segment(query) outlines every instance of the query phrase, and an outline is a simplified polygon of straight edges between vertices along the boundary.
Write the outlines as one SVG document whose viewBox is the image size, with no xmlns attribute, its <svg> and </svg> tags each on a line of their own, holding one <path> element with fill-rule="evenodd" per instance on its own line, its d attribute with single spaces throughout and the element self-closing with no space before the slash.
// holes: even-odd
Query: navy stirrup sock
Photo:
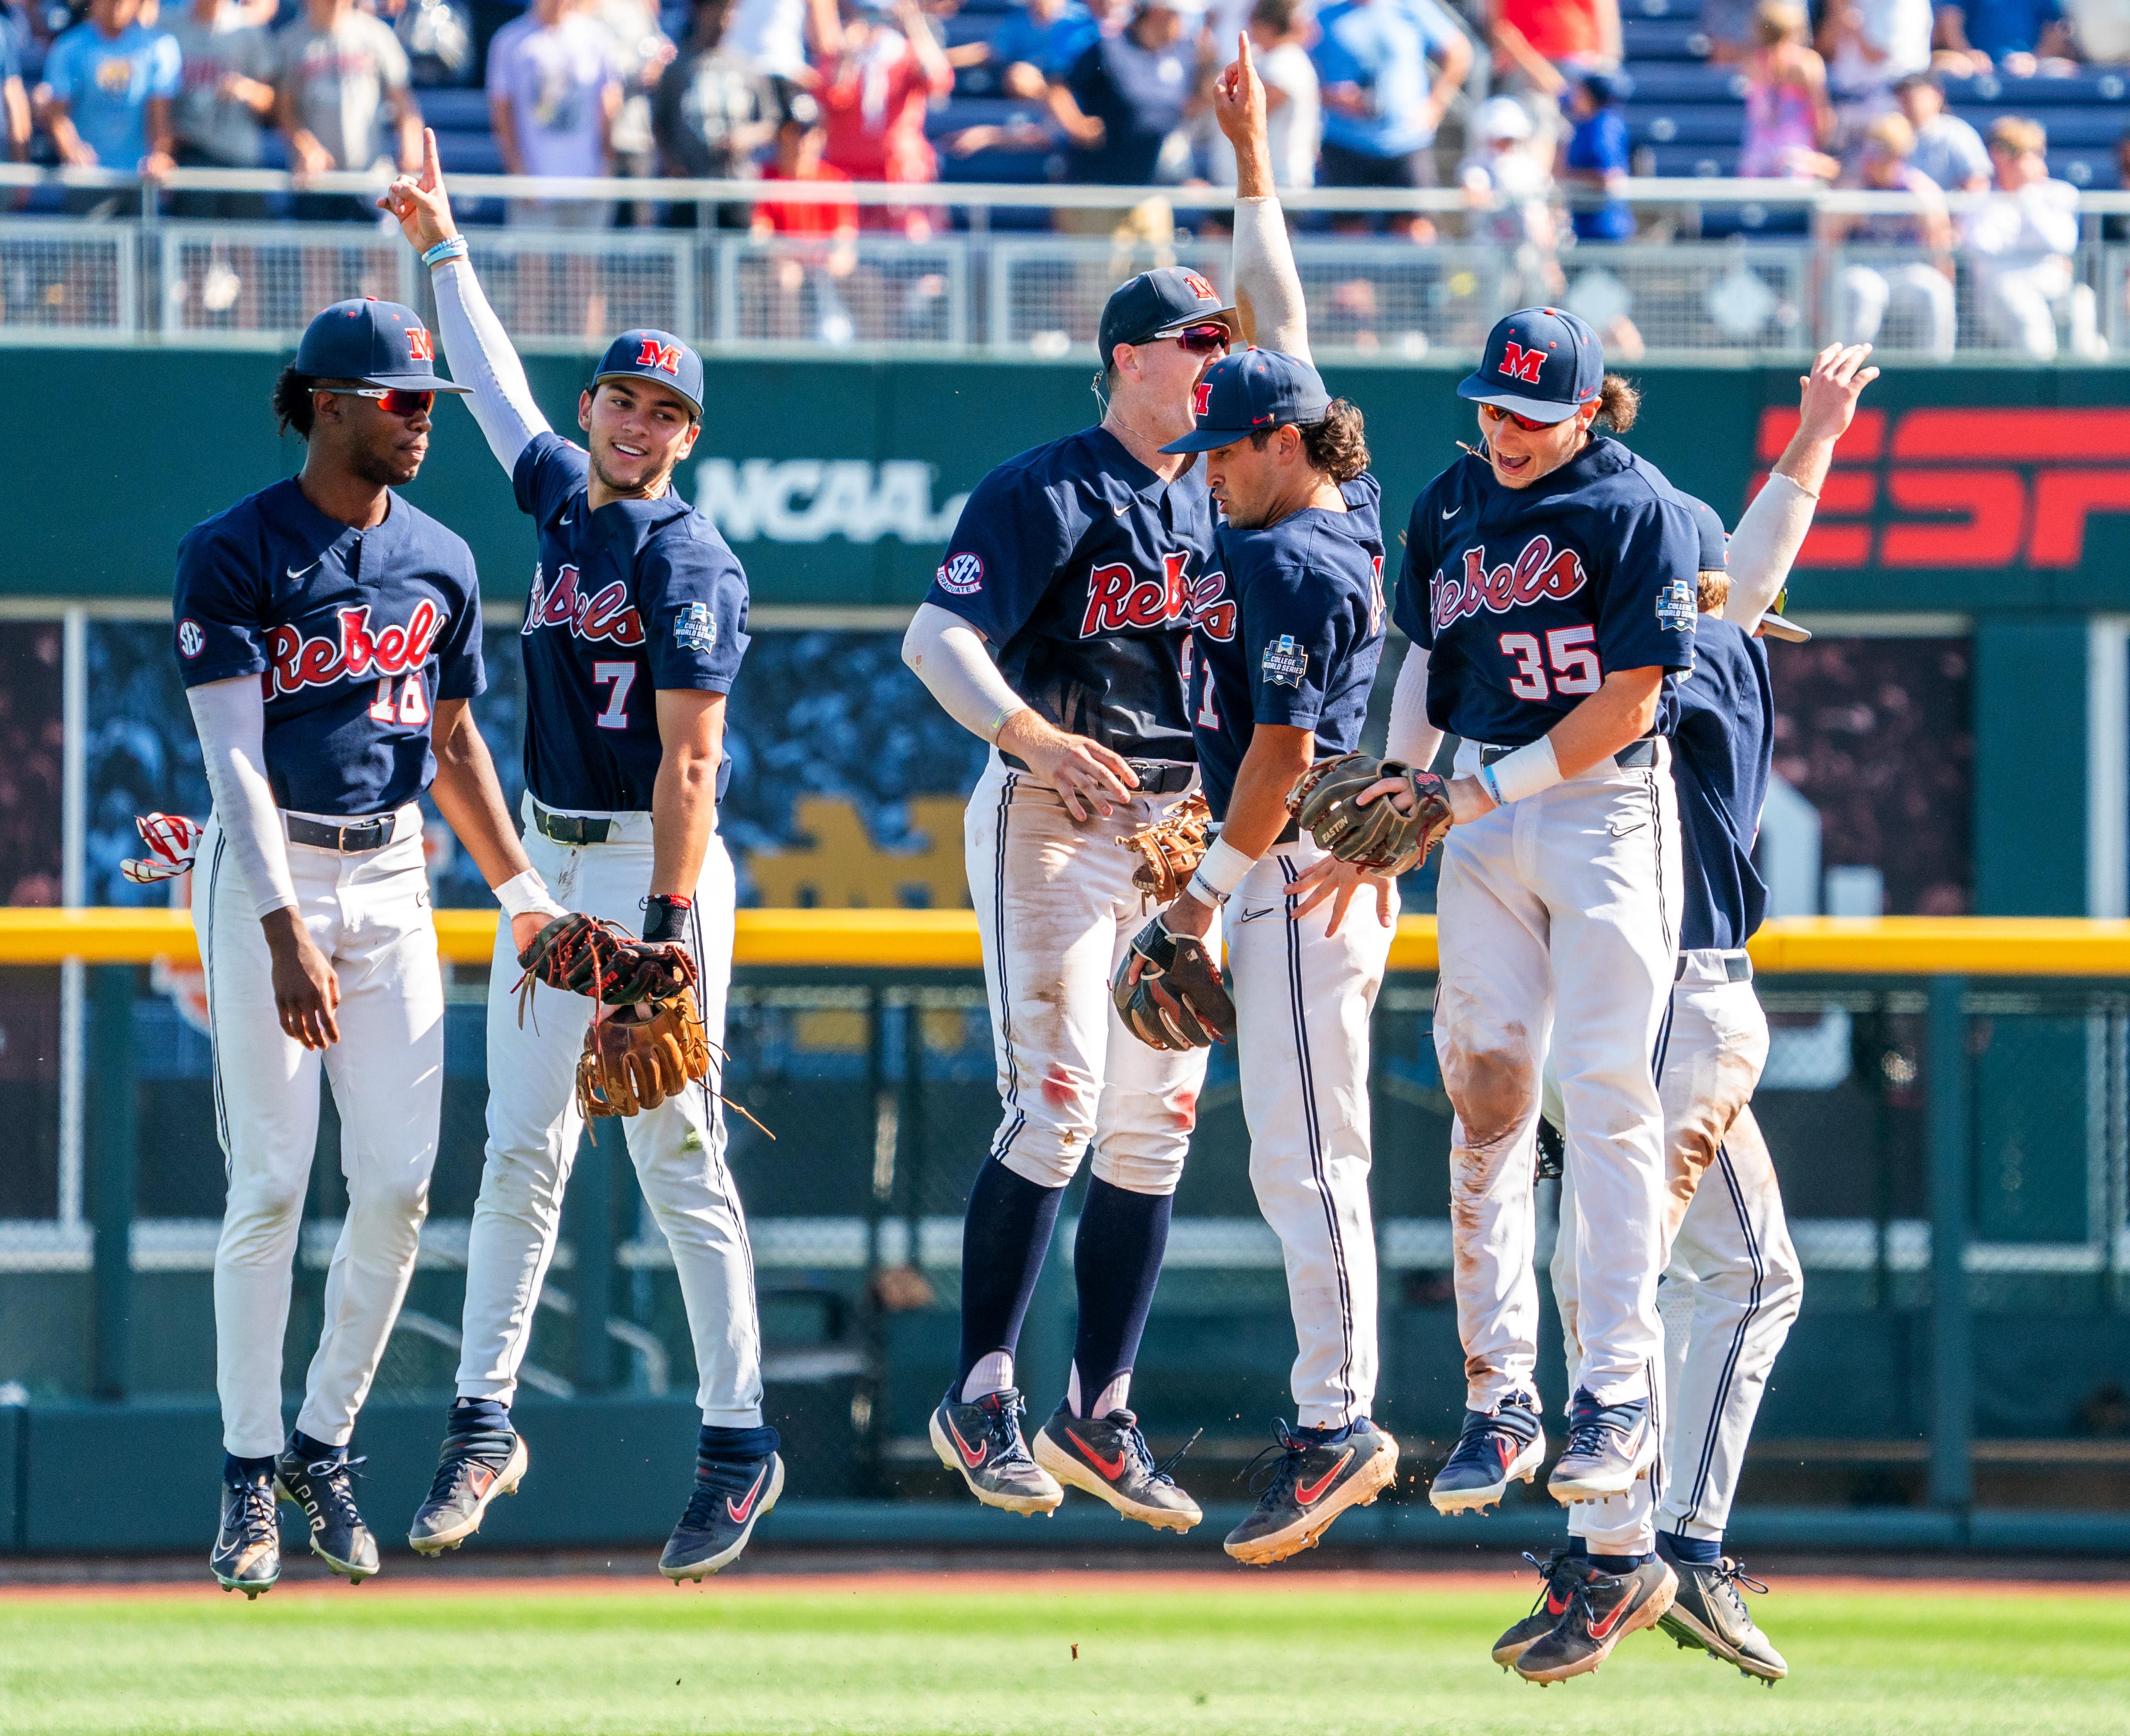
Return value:
<svg viewBox="0 0 2130 1736">
<path fill-rule="evenodd" d="M 224 1484 L 232 1487 L 241 1487 L 264 1478 L 272 1477 L 276 1461 L 271 1456 L 261 1457 L 242 1457 L 226 1452 L 223 1475 Z"/>
<path fill-rule="evenodd" d="M 1091 1176 L 1075 1244 L 1078 1317 L 1074 1357 L 1082 1414 L 1087 1414 L 1109 1383 L 1134 1366 L 1164 1257 L 1172 1213 L 1173 1195 L 1134 1193 Z"/>
<path fill-rule="evenodd" d="M 1662 1541 L 1676 1560 L 1689 1565 L 1713 1567 L 1720 1564 L 1722 1558 L 1722 1538 L 1708 1539 L 1666 1532 L 1660 1533 Z"/>
<path fill-rule="evenodd" d="M 961 1338 L 953 1395 L 958 1402 L 963 1382 L 977 1363 L 992 1352 L 1015 1350 L 1063 1203 L 1065 1189 L 1044 1187 L 1021 1177 L 996 1159 L 986 1161 L 972 1190 L 964 1226 Z"/>
<path fill-rule="evenodd" d="M 776 1452 L 781 1438 L 775 1427 L 735 1428 L 704 1424 L 700 1430 L 698 1450 L 698 1475 L 703 1474 L 716 1464 L 749 1461 L 764 1457 Z"/>
<path fill-rule="evenodd" d="M 494 1397 L 460 1397 L 451 1405 L 447 1420 L 447 1433 L 458 1435 L 490 1432 L 513 1433 L 508 1405 Z"/>
</svg>

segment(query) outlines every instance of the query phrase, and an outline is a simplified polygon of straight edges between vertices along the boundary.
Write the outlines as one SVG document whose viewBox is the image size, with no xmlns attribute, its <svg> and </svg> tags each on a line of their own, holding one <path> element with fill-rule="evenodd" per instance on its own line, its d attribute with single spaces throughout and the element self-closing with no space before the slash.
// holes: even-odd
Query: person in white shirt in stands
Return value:
<svg viewBox="0 0 2130 1736">
<path fill-rule="evenodd" d="M 1942 86 L 1935 73 L 1918 73 L 1900 79 L 1894 88 L 1894 100 L 1915 132 L 1916 145 L 1909 165 L 1947 193 L 1984 192 L 1990 184 L 1991 168 L 1989 153 L 1979 133 L 1967 122 L 1946 112 Z"/>
<path fill-rule="evenodd" d="M 2053 359 L 2058 351 L 2056 319 L 2062 315 L 2069 327 L 2070 348 L 2080 356 L 2094 360 L 2109 355 L 2107 342 L 2097 332 L 2097 299 L 2090 286 L 2075 281 L 2073 260 L 2080 239 L 2077 190 L 2047 175 L 2045 130 L 2037 121 L 2007 117 L 1992 125 L 1989 143 L 1997 189 L 1969 215 L 1965 242 L 1987 319 L 2000 341 L 2038 360 Z"/>
<path fill-rule="evenodd" d="M 623 98 L 613 35 L 571 0 L 535 0 L 524 13 L 498 31 L 489 50 L 486 83 L 493 133 L 507 174 L 542 176 L 603 176 L 611 167 L 611 129 Z M 604 228 L 611 219 L 611 205 L 604 201 L 511 198 L 507 209 L 509 223 L 553 229 Z"/>
<path fill-rule="evenodd" d="M 1552 203 L 1554 185 L 1551 175 L 1530 146 L 1535 129 L 1526 108 L 1513 97 L 1497 94 L 1481 104 L 1473 128 L 1477 145 L 1459 165 L 1458 179 L 1473 213 L 1468 232 L 1472 239 L 1485 239 L 1510 259 L 1519 275 L 1512 289 L 1505 286 L 1504 297 L 1521 305 L 1559 298 L 1566 285 L 1557 258 L 1559 226 Z"/>
<path fill-rule="evenodd" d="M 1818 47 L 1827 64 L 1843 147 L 1859 138 L 1870 121 L 1893 107 L 1892 88 L 1901 79 L 1930 69 L 1934 17 L 1931 0 L 1830 0 L 1822 20 Z"/>
<path fill-rule="evenodd" d="M 1921 301 L 1928 322 L 1930 349 L 1938 360 L 1949 360 L 1955 349 L 1958 322 L 1951 273 L 1951 227 L 1941 188 L 1912 166 L 1915 131 L 1903 115 L 1889 112 L 1870 123 L 1855 169 L 1846 174 L 1839 184 L 1871 192 L 1906 193 L 1917 198 L 1919 208 L 1913 212 L 1828 217 L 1824 239 L 1852 246 L 1929 250 L 1931 257 L 1892 260 L 1881 256 L 1846 261 L 1839 271 L 1842 343 L 1870 345 L 1876 340 L 1887 309 L 1896 298 Z"/>
<path fill-rule="evenodd" d="M 738 0 L 726 30 L 725 41 L 760 73 L 804 83 L 810 83 L 814 56 L 833 56 L 839 50 L 841 32 L 837 0 Z"/>
<path fill-rule="evenodd" d="M 1314 31 L 1311 12 L 1306 0 L 1257 0 L 1248 15 L 1247 27 L 1267 101 L 1268 142 L 1276 187 L 1282 190 L 1314 186 L 1322 127 L 1319 79 L 1306 45 Z M 1231 187 L 1237 180 L 1233 148 L 1211 121 L 1210 108 L 1205 145 L 1209 178 L 1217 184 Z M 1221 38 L 1215 26 L 1209 27 L 1215 41 L 1235 41 L 1235 31 Z"/>
</svg>

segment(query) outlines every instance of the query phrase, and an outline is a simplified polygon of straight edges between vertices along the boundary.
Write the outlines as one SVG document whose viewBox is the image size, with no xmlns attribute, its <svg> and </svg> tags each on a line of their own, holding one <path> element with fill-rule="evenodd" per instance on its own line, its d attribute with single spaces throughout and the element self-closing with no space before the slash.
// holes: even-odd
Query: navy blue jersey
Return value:
<svg viewBox="0 0 2130 1736">
<path fill-rule="evenodd" d="M 1765 648 L 1759 640 L 1719 617 L 1704 616 L 1700 620 L 1694 665 L 1678 686 L 1679 715 L 1673 732 L 1674 767 L 1681 827 L 1685 900 L 1680 943 L 1683 950 L 1742 948 L 1761 924 L 1768 894 L 1751 861 L 1771 766 L 1773 701 Z"/>
<path fill-rule="evenodd" d="M 433 702 L 471 699 L 485 687 L 477 571 L 470 550 L 461 538 L 394 494 L 381 525 L 360 531 L 319 511 L 290 479 L 250 496 L 190 530 L 179 546 L 174 584 L 175 643 L 181 676 L 187 688 L 257 675 L 265 692 L 264 758 L 275 800 L 284 808 L 340 818 L 389 812 L 418 797 L 435 775 L 430 730 Z"/>
<path fill-rule="evenodd" d="M 1225 819 L 1238 772 L 1258 723 L 1315 728 L 1316 758 L 1357 748 L 1385 637 L 1380 486 L 1371 475 L 1342 485 L 1347 513 L 1308 508 L 1261 529 L 1220 528 L 1214 572 L 1193 593 L 1192 648 L 1199 672 L 1192 685 L 1192 720 L 1206 796 L 1215 819 Z"/>
<path fill-rule="evenodd" d="M 1199 465 L 1166 484 L 1099 427 L 1029 451 L 991 470 L 971 494 L 925 600 L 961 616 L 989 640 L 1006 682 L 1047 721 L 1132 758 L 1187 763 L 1195 756 L 1181 670 L 1192 586 L 1207 570 L 1214 541 L 1214 509 Z"/>
<path fill-rule="evenodd" d="M 549 808 L 593 812 L 648 812 L 662 753 L 654 698 L 660 689 L 728 693 L 747 646 L 748 592 L 743 570 L 712 522 L 674 492 L 651 499 L 621 498 L 591 513 L 587 498 L 588 453 L 552 432 L 539 433 L 518 455 L 513 478 L 518 503 L 537 523 L 539 558 L 522 632 L 528 689 L 526 786 Z M 730 781 L 730 756 L 720 761 L 716 792 L 721 799 Z"/>
<path fill-rule="evenodd" d="M 1430 722 L 1463 739 L 1515 747 L 1539 739 L 1616 670 L 1656 666 L 1681 671 L 1692 663 L 1700 543 L 1693 522 L 1660 472 L 1613 440 L 1599 436 L 1569 462 L 1526 489 L 1502 487 L 1484 458 L 1464 456 L 1431 482 L 1414 507 L 1393 609 L 1398 626 L 1418 645 L 1430 649 L 1427 686 Z M 1676 708 L 1667 676 L 1655 729 L 1668 732 Z"/>
</svg>

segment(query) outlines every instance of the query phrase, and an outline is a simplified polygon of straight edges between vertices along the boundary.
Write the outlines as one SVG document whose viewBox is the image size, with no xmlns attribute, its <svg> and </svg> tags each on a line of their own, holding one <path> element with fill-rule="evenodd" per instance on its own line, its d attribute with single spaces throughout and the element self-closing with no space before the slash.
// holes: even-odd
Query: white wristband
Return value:
<svg viewBox="0 0 2130 1736">
<path fill-rule="evenodd" d="M 537 870 L 529 868 L 492 889 L 504 911 L 512 918 L 532 913 L 560 916 L 568 913 L 549 895 L 546 885 Z"/>
<path fill-rule="evenodd" d="M 1201 881 L 1223 902 L 1231 896 L 1256 861 L 1231 846 L 1222 837 L 1217 837 L 1211 842 L 1193 876 L 1194 881 Z"/>
<path fill-rule="evenodd" d="M 1541 792 L 1561 782 L 1561 774 L 1550 737 L 1543 737 L 1502 757 L 1487 768 L 1492 772 L 1491 785 L 1506 804 Z"/>
</svg>

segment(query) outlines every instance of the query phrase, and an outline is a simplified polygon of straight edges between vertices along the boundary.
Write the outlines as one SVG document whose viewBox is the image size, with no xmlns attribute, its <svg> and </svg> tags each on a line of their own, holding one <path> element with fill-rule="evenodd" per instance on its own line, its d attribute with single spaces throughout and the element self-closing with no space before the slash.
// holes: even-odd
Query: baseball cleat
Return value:
<svg viewBox="0 0 2130 1736">
<path fill-rule="evenodd" d="M 1683 1648 L 1698 1646 L 1717 1659 L 1732 1664 L 1747 1676 L 1772 1684 L 1788 1674 L 1787 1662 L 1755 1623 L 1739 1592 L 1739 1586 L 1765 1595 L 1769 1586 L 1744 1572 L 1741 1566 L 1728 1557 L 1715 1566 L 1679 1562 L 1665 1549 L 1660 1536 L 1658 1551 L 1675 1571 L 1678 1585 L 1672 1606 L 1660 1619 L 1661 1628 Z"/>
<path fill-rule="evenodd" d="M 1275 1443 L 1257 1462 L 1277 1452 L 1256 1507 L 1225 1539 L 1226 1553 L 1248 1565 L 1268 1566 L 1318 1544 L 1324 1532 L 1340 1514 L 1353 1507 L 1369 1505 L 1395 1481 L 1398 1450 L 1395 1439 L 1363 1419 L 1337 1431 L 1298 1430 L 1290 1433 L 1284 1421 L 1275 1424 Z"/>
<path fill-rule="evenodd" d="M 363 1460 L 333 1457 L 308 1462 L 291 1447 L 284 1450 L 276 1461 L 275 1489 L 280 1496 L 301 1508 L 309 1525 L 311 1551 L 321 1557 L 332 1571 L 357 1584 L 379 1571 L 380 1558 L 375 1540 L 360 1514 L 352 1495 L 351 1470 Z"/>
<path fill-rule="evenodd" d="M 1678 1582 L 1670 1566 L 1655 1557 L 1626 1573 L 1614 1575 L 1600 1571 L 1585 1558 L 1563 1562 L 1563 1573 L 1569 1583 L 1564 1611 L 1551 1630 L 1526 1648 L 1513 1667 L 1520 1677 L 1544 1685 L 1596 1671 L 1623 1636 L 1654 1626 L 1671 1606 Z"/>
<path fill-rule="evenodd" d="M 508 1428 L 447 1433 L 430 1490 L 410 1524 L 408 1543 L 417 1552 L 428 1556 L 457 1548 L 480 1529 L 490 1502 L 497 1496 L 515 1495 L 528 1467 L 529 1454 L 523 1438 Z"/>
<path fill-rule="evenodd" d="M 1535 1400 L 1514 1393 L 1503 1400 L 1494 1413 L 1466 1410 L 1459 1440 L 1430 1485 L 1430 1500 L 1437 1510 L 1446 1514 L 1484 1510 L 1502 1502 L 1512 1481 L 1531 1482 L 1543 1463 L 1546 1445 Z"/>
<path fill-rule="evenodd" d="M 952 1389 L 931 1416 L 928 1432 L 935 1452 L 944 1465 L 960 1472 L 972 1493 L 985 1505 L 1024 1514 L 1052 1514 L 1063 1500 L 1063 1490 L 1055 1478 L 1030 1456 L 1023 1439 L 1020 1419 L 1025 1411 L 1024 1401 L 1018 1390 L 1008 1389 L 966 1404 L 956 1401 Z"/>
<path fill-rule="evenodd" d="M 1077 1419 L 1063 1403 L 1033 1439 L 1033 1458 L 1061 1485 L 1081 1489 L 1111 1505 L 1125 1519 L 1139 1520 L 1157 1529 L 1185 1532 L 1203 1518 L 1201 1508 L 1168 1475 L 1169 1468 L 1182 1456 L 1181 1452 L 1155 1464 L 1134 1412 L 1121 1408 L 1101 1419 Z"/>
<path fill-rule="evenodd" d="M 1586 1390 L 1578 1389 L 1571 1405 L 1567 1443 L 1549 1478 L 1548 1491 L 1563 1505 L 1607 1498 L 1626 1492 L 1650 1471 L 1657 1454 L 1658 1443 L 1645 1398 L 1600 1407 Z"/>
<path fill-rule="evenodd" d="M 1553 1630 L 1566 1611 L 1577 1581 L 1565 1570 L 1573 1559 L 1564 1548 L 1555 1548 L 1545 1562 L 1526 1551 L 1522 1557 L 1538 1570 L 1545 1581 L 1529 1614 L 1507 1629 L 1493 1645 L 1491 1656 L 1505 1671 L 1513 1666 L 1532 1645 Z"/>
<path fill-rule="evenodd" d="M 251 1600 L 276 1584 L 280 1570 L 280 1533 L 273 1481 L 263 1474 L 241 1484 L 223 1483 L 218 1533 L 210 1558 L 211 1568 L 224 1591 L 241 1591 Z"/>
<path fill-rule="evenodd" d="M 756 1522 L 774 1507 L 785 1486 L 781 1457 L 771 1451 L 766 1457 L 699 1462 L 695 1486 L 686 1509 L 666 1545 L 659 1563 L 660 1571 L 671 1581 L 700 1580 L 728 1565 L 744 1551 Z"/>
</svg>

